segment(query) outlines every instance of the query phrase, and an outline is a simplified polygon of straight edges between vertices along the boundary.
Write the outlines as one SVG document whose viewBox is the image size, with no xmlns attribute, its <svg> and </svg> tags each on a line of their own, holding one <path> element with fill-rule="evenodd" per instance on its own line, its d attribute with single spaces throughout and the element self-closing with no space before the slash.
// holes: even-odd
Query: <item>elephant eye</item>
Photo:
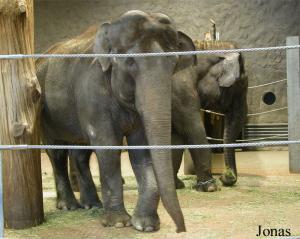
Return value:
<svg viewBox="0 0 300 239">
<path fill-rule="evenodd" d="M 136 63 L 135 62 L 134 58 L 130 57 L 128 57 L 125 62 L 126 62 L 126 65 L 131 66 L 132 66 Z"/>
</svg>

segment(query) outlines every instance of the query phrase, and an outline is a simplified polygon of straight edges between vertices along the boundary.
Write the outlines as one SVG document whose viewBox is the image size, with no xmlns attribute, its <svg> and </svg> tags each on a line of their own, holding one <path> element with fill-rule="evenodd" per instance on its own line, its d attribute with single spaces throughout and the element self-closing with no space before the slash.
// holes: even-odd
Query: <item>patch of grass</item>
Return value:
<svg viewBox="0 0 300 239">
<path fill-rule="evenodd" d="M 42 177 L 43 189 L 45 191 L 51 191 L 55 190 L 55 185 L 54 181 L 53 176 L 52 174 L 43 173 Z"/>
<path fill-rule="evenodd" d="M 237 185 L 233 187 L 222 187 L 221 191 L 210 193 L 198 192 L 191 188 L 196 182 L 196 176 L 182 176 L 181 178 L 184 182 L 187 188 L 177 191 L 179 195 L 187 223 L 189 226 L 189 232 L 183 238 L 195 238 L 199 237 L 199 231 L 206 238 L 219 238 L 225 235 L 244 232 L 249 236 L 253 232 L 254 234 L 258 223 L 263 223 L 267 226 L 282 227 L 291 227 L 294 235 L 298 235 L 299 222 L 291 217 L 299 212 L 300 192 L 300 187 L 299 182 L 295 182 L 288 177 L 282 178 L 239 177 Z M 33 228 L 22 230 L 5 230 L 5 236 L 12 238 L 114 238 L 138 238 L 151 239 L 151 237 L 164 238 L 177 238 L 174 233 L 174 228 L 173 223 L 167 221 L 166 213 L 160 203 L 160 210 L 159 214 L 163 225 L 160 231 L 155 234 L 141 233 L 137 232 L 131 228 L 127 229 L 110 229 L 101 227 L 100 222 L 103 210 L 99 209 L 68 211 L 60 211 L 55 208 L 56 201 L 55 198 L 44 198 L 44 207 L 46 222 L 39 226 Z M 135 207 L 137 196 L 137 186 L 135 177 L 125 177 L 124 191 L 126 208 L 131 215 Z M 43 175 L 43 186 L 45 191 L 55 191 L 53 177 L 50 175 Z M 99 184 L 99 177 L 94 177 L 94 181 Z"/>
<path fill-rule="evenodd" d="M 73 211 L 65 211 L 55 209 L 56 198 L 48 198 L 44 200 L 45 222 L 39 226 L 27 229 L 21 230 L 13 230 L 9 229 L 5 230 L 5 237 L 24 238 L 40 238 L 39 235 L 41 232 L 46 231 L 50 229 L 56 228 L 56 230 L 60 230 L 68 227 L 72 227 L 81 226 L 87 223 L 92 220 L 99 219 L 102 214 L 103 216 L 103 209 L 98 209 L 94 208 L 89 210 L 80 209 Z"/>
</svg>

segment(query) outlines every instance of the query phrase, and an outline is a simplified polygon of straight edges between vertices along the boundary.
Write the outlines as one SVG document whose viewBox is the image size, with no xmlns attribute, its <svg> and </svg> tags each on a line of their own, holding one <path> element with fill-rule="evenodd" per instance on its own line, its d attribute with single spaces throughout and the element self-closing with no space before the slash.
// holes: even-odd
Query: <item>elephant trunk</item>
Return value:
<svg viewBox="0 0 300 239">
<path fill-rule="evenodd" d="M 225 115 L 224 141 L 225 144 L 235 143 L 239 135 L 246 120 L 247 107 L 246 94 L 244 97 L 240 97 L 240 101 L 235 103 L 233 110 Z M 226 171 L 222 181 L 225 186 L 231 186 L 235 184 L 237 180 L 237 171 L 235 153 L 235 148 L 224 148 L 224 152 Z"/>
<path fill-rule="evenodd" d="M 144 124 L 148 142 L 149 145 L 171 145 L 171 83 L 170 81 L 166 84 L 155 84 L 157 86 L 149 87 L 142 97 L 143 107 L 142 119 Z M 173 173 L 171 150 L 150 150 L 154 172 L 162 202 L 167 211 L 175 223 L 177 228 L 177 232 L 182 232 L 186 231 L 183 215 L 179 203 L 176 192 Z"/>
<path fill-rule="evenodd" d="M 227 144 L 234 143 L 236 139 L 235 135 L 237 134 L 236 131 L 237 131 L 236 127 L 234 130 L 234 125 L 230 120 L 228 116 L 225 116 L 225 120 L 224 137 L 224 143 Z M 235 175 L 236 178 L 237 176 L 237 171 L 235 157 L 235 149 L 233 148 L 224 148 L 224 152 L 225 162 L 226 168 L 232 170 Z"/>
</svg>

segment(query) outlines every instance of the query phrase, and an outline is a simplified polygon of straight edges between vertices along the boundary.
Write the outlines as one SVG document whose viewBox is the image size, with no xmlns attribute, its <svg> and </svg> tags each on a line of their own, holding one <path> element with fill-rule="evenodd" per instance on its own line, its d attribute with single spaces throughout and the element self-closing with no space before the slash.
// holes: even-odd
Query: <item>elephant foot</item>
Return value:
<svg viewBox="0 0 300 239">
<path fill-rule="evenodd" d="M 175 179 L 175 185 L 176 189 L 181 189 L 185 188 L 185 186 L 184 182 L 177 177 Z"/>
<path fill-rule="evenodd" d="M 224 187 L 225 186 L 233 186 L 237 181 L 237 177 L 233 171 L 234 170 L 228 169 L 221 175 L 220 179 Z"/>
<path fill-rule="evenodd" d="M 77 201 L 75 198 L 70 198 L 72 199 L 67 199 L 65 200 L 61 199 L 57 199 L 57 208 L 61 210 L 75 210 L 81 208 L 81 206 Z"/>
<path fill-rule="evenodd" d="M 206 181 L 202 181 L 198 180 L 196 185 L 193 186 L 193 187 L 196 191 L 207 192 L 214 192 L 219 190 L 218 185 L 217 187 L 216 181 L 213 177 L 212 179 L 210 179 Z"/>
<path fill-rule="evenodd" d="M 98 198 L 88 199 L 83 198 L 83 200 L 81 197 L 80 203 L 82 207 L 82 208 L 86 209 L 97 208 L 102 208 L 103 206 L 101 202 Z"/>
<path fill-rule="evenodd" d="M 120 228 L 127 227 L 131 226 L 131 222 L 130 220 L 131 218 L 129 214 L 124 210 L 120 211 L 105 211 L 102 221 L 103 222 L 101 222 L 104 227 L 113 227 Z"/>
<path fill-rule="evenodd" d="M 148 215 L 142 216 L 135 213 L 132 217 L 131 222 L 134 228 L 139 231 L 151 232 L 156 231 L 160 229 L 160 222 L 159 218 L 157 214 L 153 215 Z"/>
</svg>

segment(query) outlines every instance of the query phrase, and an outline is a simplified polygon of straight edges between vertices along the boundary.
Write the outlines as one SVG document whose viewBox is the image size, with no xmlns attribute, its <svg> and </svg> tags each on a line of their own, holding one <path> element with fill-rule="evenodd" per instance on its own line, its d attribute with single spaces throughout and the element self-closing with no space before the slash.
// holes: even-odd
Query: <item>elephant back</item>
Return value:
<svg viewBox="0 0 300 239">
<path fill-rule="evenodd" d="M 97 26 L 96 25 L 90 27 L 85 31 L 79 35 L 71 39 L 68 39 L 57 43 L 53 45 L 43 53 L 48 54 L 69 54 L 88 53 L 92 53 L 92 51 L 97 30 Z M 37 68 L 48 60 L 47 58 L 38 58 L 35 62 Z"/>
</svg>

